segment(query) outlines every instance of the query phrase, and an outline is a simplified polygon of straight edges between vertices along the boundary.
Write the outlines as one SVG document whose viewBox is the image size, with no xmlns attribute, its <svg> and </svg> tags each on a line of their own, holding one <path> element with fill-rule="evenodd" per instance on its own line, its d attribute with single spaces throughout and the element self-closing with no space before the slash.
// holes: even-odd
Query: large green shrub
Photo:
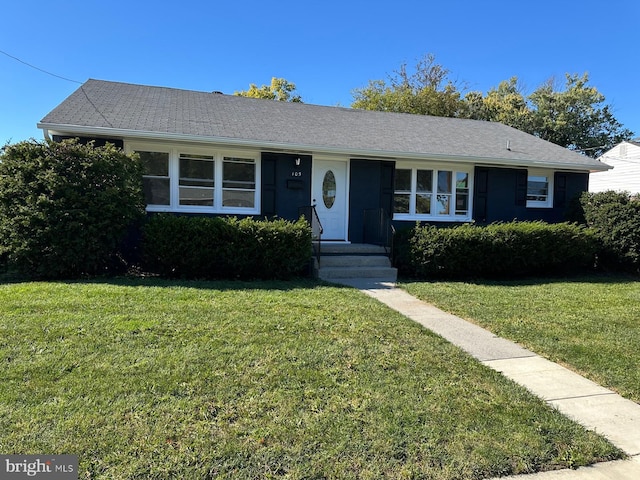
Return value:
<svg viewBox="0 0 640 480">
<path fill-rule="evenodd" d="M 308 269 L 311 256 L 311 233 L 308 223 L 302 219 L 296 222 L 281 220 L 263 220 L 211 217 L 178 216 L 166 214 L 159 214 L 151 217 L 143 230 L 143 248 L 144 270 L 168 277 L 207 279 L 287 279 L 303 274 Z"/>
<path fill-rule="evenodd" d="M 75 141 L 54 142 L 30 140 L 3 147 L 0 153 L 0 257 L 20 273 L 39 278 L 71 278 L 86 274 L 103 273 L 114 267 L 119 245 L 131 225 L 144 214 L 141 179 L 142 171 L 138 161 L 109 144 L 103 147 L 79 144 Z"/>
<path fill-rule="evenodd" d="M 403 273 L 422 278 L 510 278 L 531 275 L 565 273 L 593 266 L 597 243 L 593 233 L 581 226 L 567 223 L 551 224 L 540 222 L 513 222 L 493 224 L 486 226 L 465 225 L 443 228 L 432 226 L 416 226 L 409 238 L 409 246 L 403 263 L 406 269 Z"/>
<path fill-rule="evenodd" d="M 602 267 L 613 269 L 619 269 L 636 272 L 640 270 L 640 198 L 627 192 L 620 192 L 608 191 L 596 193 L 584 193 L 580 199 L 584 217 L 586 224 L 594 230 L 597 237 L 602 243 L 602 248 L 599 254 L 599 262 Z"/>
</svg>

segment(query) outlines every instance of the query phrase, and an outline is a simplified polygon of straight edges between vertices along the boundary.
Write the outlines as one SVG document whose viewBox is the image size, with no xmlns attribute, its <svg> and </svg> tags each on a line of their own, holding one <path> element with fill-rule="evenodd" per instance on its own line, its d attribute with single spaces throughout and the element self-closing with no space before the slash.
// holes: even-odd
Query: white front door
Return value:
<svg viewBox="0 0 640 480">
<path fill-rule="evenodd" d="M 313 166 L 312 198 L 316 208 L 323 229 L 322 240 L 329 240 L 345 241 L 347 237 L 346 233 L 347 229 L 347 162 L 331 160 L 318 160 L 314 159 Z"/>
</svg>

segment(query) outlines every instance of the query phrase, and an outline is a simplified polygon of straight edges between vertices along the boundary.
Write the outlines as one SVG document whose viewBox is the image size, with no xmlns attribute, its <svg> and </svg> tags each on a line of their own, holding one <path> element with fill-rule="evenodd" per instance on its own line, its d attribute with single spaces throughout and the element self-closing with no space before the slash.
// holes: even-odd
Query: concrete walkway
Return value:
<svg viewBox="0 0 640 480">
<path fill-rule="evenodd" d="M 512 342 L 496 336 L 488 331 L 421 301 L 396 287 L 394 283 L 383 279 L 332 279 L 331 282 L 353 287 L 360 290 L 443 337 L 458 346 L 483 363 L 523 386 L 570 418 L 607 438 L 631 457 L 627 460 L 601 463 L 575 470 L 563 470 L 501 478 L 525 480 L 640 480 L 640 405 L 625 399 L 613 392 Z"/>
</svg>

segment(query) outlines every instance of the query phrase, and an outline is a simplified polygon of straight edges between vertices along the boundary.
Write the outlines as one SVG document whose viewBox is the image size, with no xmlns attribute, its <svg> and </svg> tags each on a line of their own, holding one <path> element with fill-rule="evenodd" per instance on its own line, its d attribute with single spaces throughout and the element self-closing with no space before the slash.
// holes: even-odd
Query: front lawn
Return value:
<svg viewBox="0 0 640 480">
<path fill-rule="evenodd" d="M 0 285 L 0 451 L 4 454 L 79 454 L 81 479 L 332 478 L 397 478 L 470 479 L 577 466 L 622 457 L 622 453 L 596 434 L 585 431 L 536 398 L 435 335 L 356 290 L 322 285 L 309 281 L 282 283 L 189 283 L 142 280 L 125 280 L 109 283 L 21 283 Z"/>
<path fill-rule="evenodd" d="M 508 338 L 551 360 L 568 366 L 599 384 L 615 391 L 640 404 L 640 281 L 632 277 L 603 275 L 564 280 L 560 279 L 469 283 L 465 282 L 424 282 L 406 283 L 402 285 L 408 292 L 445 310 L 472 321 L 503 337 Z"/>
</svg>

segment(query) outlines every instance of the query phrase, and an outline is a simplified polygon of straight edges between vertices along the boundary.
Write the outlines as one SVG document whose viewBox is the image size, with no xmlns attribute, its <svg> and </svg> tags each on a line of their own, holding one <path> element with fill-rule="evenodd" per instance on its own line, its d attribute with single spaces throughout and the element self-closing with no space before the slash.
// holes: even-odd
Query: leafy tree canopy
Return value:
<svg viewBox="0 0 640 480">
<path fill-rule="evenodd" d="M 466 109 L 466 118 L 490 121 L 497 121 L 524 131 L 531 132 L 532 122 L 533 122 L 532 115 L 527 99 L 519 82 L 517 77 L 513 77 L 506 81 L 502 81 L 497 87 L 490 89 L 488 93 L 484 96 L 478 91 L 469 92 L 465 95 Z"/>
<path fill-rule="evenodd" d="M 259 87 L 252 83 L 247 91 L 238 91 L 234 92 L 234 95 L 244 97 L 266 99 L 280 101 L 299 103 L 303 103 L 300 95 L 295 94 L 296 89 L 296 85 L 283 78 L 272 77 L 270 85 L 263 85 Z"/>
<path fill-rule="evenodd" d="M 367 87 L 356 89 L 352 92 L 354 99 L 351 107 L 362 109 L 452 117 L 460 116 L 464 103 L 456 85 L 449 77 L 449 71 L 436 63 L 434 56 L 430 54 L 423 57 L 418 63 L 412 74 L 408 71 L 406 63 L 402 65 L 399 70 L 390 75 L 388 81 L 380 80 L 370 81 Z"/>
<path fill-rule="evenodd" d="M 551 79 L 533 92 L 528 98 L 533 115 L 533 121 L 530 132 L 544 139 L 591 156 L 597 157 L 620 142 L 629 139 L 633 136 L 633 132 L 624 128 L 615 118 L 609 105 L 605 104 L 605 97 L 594 87 L 588 85 L 588 76 L 585 72 L 583 76 L 566 74 L 565 90 L 557 90 Z"/>
<path fill-rule="evenodd" d="M 623 127 L 614 116 L 610 105 L 606 104 L 604 95 L 588 83 L 588 75 L 567 74 L 564 88 L 560 89 L 553 80 L 549 80 L 527 95 L 516 77 L 503 81 L 486 93 L 470 91 L 463 94 L 449 76 L 449 71 L 437 63 L 434 56 L 430 54 L 421 59 L 410 75 L 405 64 L 386 80 L 370 80 L 368 87 L 353 90 L 353 108 L 475 119 L 500 122 L 565 147 L 593 157 L 597 157 L 620 142 L 633 137 L 633 132 Z"/>
</svg>

